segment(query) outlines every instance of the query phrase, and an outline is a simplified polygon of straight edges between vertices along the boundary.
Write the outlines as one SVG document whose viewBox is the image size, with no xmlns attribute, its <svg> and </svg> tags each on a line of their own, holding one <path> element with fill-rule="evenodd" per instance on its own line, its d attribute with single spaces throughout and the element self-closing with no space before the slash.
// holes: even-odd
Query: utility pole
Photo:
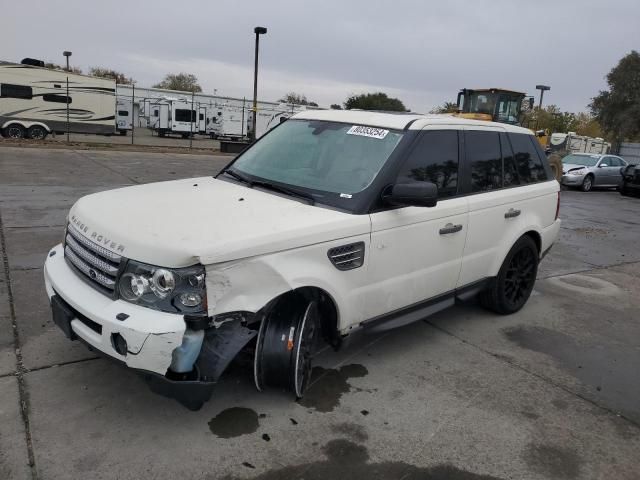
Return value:
<svg viewBox="0 0 640 480">
<path fill-rule="evenodd" d="M 70 119 L 69 114 L 70 116 L 69 107 L 70 100 L 69 93 L 69 79 L 67 75 L 66 80 L 66 101 L 65 99 L 66 107 L 66 140 L 68 144 L 69 142 L 70 124 Z"/>
<path fill-rule="evenodd" d="M 254 80 L 253 103 L 253 112 L 252 125 L 251 140 L 254 141 L 256 140 L 257 106 L 257 92 L 258 70 L 259 44 L 259 39 L 260 35 L 267 33 L 267 28 L 258 26 L 254 28 L 255 38 L 254 72 Z"/>
<path fill-rule="evenodd" d="M 198 119 L 198 116 L 194 110 L 194 100 L 195 90 L 192 91 L 191 108 L 191 112 L 190 133 L 190 141 L 189 146 L 190 150 L 192 148 L 193 132 L 193 127 L 194 121 Z"/>
<path fill-rule="evenodd" d="M 132 146 L 134 143 L 135 121 L 135 110 L 134 106 L 135 102 L 135 83 L 132 83 L 132 101 L 131 110 L 132 124 L 131 141 Z"/>
</svg>

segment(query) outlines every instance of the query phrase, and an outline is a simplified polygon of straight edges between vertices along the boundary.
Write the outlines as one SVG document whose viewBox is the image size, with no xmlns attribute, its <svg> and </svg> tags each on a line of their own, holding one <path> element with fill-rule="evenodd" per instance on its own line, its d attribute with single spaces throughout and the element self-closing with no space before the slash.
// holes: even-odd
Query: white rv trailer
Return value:
<svg viewBox="0 0 640 480">
<path fill-rule="evenodd" d="M 67 131 L 67 117 L 69 132 L 108 135 L 115 133 L 115 81 L 28 65 L 0 62 L 0 132 L 9 137 L 43 139 L 51 132 L 63 133 Z"/>
<path fill-rule="evenodd" d="M 610 152 L 611 144 L 599 137 L 591 137 L 578 135 L 576 132 L 569 132 L 567 133 L 554 133 L 550 136 L 549 145 L 550 150 L 553 152 L 579 153 L 605 154 Z"/>
<path fill-rule="evenodd" d="M 156 132 L 161 137 L 172 134 L 179 134 L 184 138 L 188 138 L 192 134 L 198 133 L 197 106 L 188 101 L 167 97 L 154 100 L 149 104 L 150 110 L 150 115 L 149 128 Z"/>
<path fill-rule="evenodd" d="M 118 97 L 116 101 L 116 108 L 115 115 L 117 132 L 121 135 L 127 135 L 127 131 L 132 130 L 133 122 L 133 103 L 130 98 L 122 97 Z"/>
<path fill-rule="evenodd" d="M 209 135 L 214 134 L 219 138 L 226 140 L 237 141 L 244 141 L 248 140 L 252 127 L 252 122 L 253 114 L 250 101 L 244 105 L 230 104 L 224 104 L 214 111 L 215 115 L 211 117 L 207 132 Z M 274 104 L 270 105 L 259 105 L 256 123 L 256 138 L 259 138 L 271 129 L 284 121 L 295 113 L 305 110 L 306 106 L 286 104 Z"/>
</svg>

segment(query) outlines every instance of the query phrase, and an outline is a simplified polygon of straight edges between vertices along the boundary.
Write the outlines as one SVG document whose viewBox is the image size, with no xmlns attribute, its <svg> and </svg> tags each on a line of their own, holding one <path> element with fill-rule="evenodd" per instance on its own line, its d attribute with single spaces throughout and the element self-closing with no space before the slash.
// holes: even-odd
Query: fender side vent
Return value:
<svg viewBox="0 0 640 480">
<path fill-rule="evenodd" d="M 357 268 L 362 266 L 364 262 L 365 248 L 364 242 L 359 242 L 355 243 L 349 244 L 330 249 L 327 254 L 334 266 L 339 270 L 343 271 Z"/>
</svg>

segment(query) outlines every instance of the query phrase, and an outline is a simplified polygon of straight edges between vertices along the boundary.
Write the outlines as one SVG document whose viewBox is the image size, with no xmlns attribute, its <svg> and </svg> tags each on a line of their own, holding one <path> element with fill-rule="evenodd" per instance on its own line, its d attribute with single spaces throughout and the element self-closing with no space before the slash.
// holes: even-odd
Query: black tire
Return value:
<svg viewBox="0 0 640 480">
<path fill-rule="evenodd" d="M 48 133 L 48 132 L 43 126 L 37 125 L 32 125 L 27 131 L 27 137 L 36 140 L 43 140 L 47 137 Z"/>
<path fill-rule="evenodd" d="M 537 274 L 539 254 L 535 241 L 529 236 L 525 235 L 516 242 L 507 255 L 491 287 L 480 295 L 481 305 L 497 313 L 505 315 L 515 313 L 523 307 L 532 292 Z"/>
<path fill-rule="evenodd" d="M 261 392 L 266 386 L 282 388 L 293 392 L 297 398 L 302 398 L 307 387 L 311 376 L 313 356 L 316 350 L 317 341 L 320 334 L 320 322 L 317 302 L 307 300 L 299 295 L 289 295 L 284 297 L 274 305 L 262 321 L 257 338 L 254 360 L 254 377 L 256 386 Z"/>
<path fill-rule="evenodd" d="M 594 178 L 593 175 L 589 174 L 585 178 L 580 188 L 584 192 L 588 192 L 592 190 L 593 186 L 593 182 Z"/>
<path fill-rule="evenodd" d="M 13 123 L 4 128 L 4 133 L 5 137 L 15 139 L 21 139 L 25 137 L 26 133 L 25 129 L 22 125 Z"/>
<path fill-rule="evenodd" d="M 121 136 L 127 136 L 127 131 L 125 130 L 119 130 L 120 137 Z"/>
<path fill-rule="evenodd" d="M 158 137 L 165 137 L 165 132 L 158 132 Z"/>
<path fill-rule="evenodd" d="M 629 196 L 629 193 L 627 189 L 625 184 L 623 183 L 618 189 L 620 194 L 623 196 Z"/>
</svg>

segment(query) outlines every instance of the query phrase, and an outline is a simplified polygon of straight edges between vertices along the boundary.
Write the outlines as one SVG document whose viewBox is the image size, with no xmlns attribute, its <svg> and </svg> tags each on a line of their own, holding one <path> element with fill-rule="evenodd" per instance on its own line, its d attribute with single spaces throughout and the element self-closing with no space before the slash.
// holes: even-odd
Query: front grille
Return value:
<svg viewBox="0 0 640 480">
<path fill-rule="evenodd" d="M 361 267 L 364 262 L 365 248 L 364 241 L 332 248 L 327 253 L 330 260 L 336 268 L 343 271 Z"/>
<path fill-rule="evenodd" d="M 67 233 L 65 239 L 65 243 L 64 254 L 69 263 L 95 287 L 99 290 L 109 295 L 114 295 L 117 277 L 121 262 L 124 261 L 122 257 L 89 240 L 78 232 L 70 223 L 67 228 Z"/>
</svg>

